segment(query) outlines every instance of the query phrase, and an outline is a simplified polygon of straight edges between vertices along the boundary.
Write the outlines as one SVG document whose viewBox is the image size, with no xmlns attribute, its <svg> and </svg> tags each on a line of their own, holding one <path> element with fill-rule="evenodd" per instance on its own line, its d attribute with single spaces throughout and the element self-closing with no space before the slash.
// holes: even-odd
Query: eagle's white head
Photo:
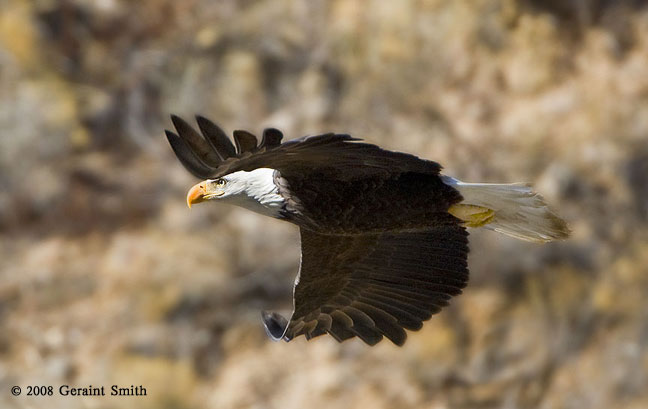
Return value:
<svg viewBox="0 0 648 409">
<path fill-rule="evenodd" d="M 284 204 L 285 200 L 279 193 L 273 179 L 274 170 L 269 168 L 260 168 L 249 172 L 245 171 L 235 172 L 216 179 L 207 179 L 193 186 L 189 191 L 187 197 L 187 203 L 190 208 L 194 204 L 209 200 L 216 200 L 226 203 L 233 204 L 264 215 L 274 217 L 280 217 L 280 212 Z"/>
</svg>

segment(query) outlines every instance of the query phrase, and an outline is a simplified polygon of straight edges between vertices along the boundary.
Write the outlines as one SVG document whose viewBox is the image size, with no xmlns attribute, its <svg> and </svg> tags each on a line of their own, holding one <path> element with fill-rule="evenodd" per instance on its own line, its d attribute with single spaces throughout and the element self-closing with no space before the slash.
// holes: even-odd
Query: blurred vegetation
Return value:
<svg viewBox="0 0 648 409">
<path fill-rule="evenodd" d="M 362 408 L 647 408 L 648 400 L 648 9 L 642 0 L 568 0 L 254 1 L 0 0 L 0 392 L 1 407 L 102 408 Z M 354 340 L 340 345 L 328 337 L 272 344 L 261 329 L 259 310 L 290 305 L 291 287 L 300 254 L 297 233 L 294 227 L 226 206 L 202 205 L 189 212 L 183 197 L 194 181 L 177 162 L 162 135 L 170 114 L 206 114 L 230 130 L 240 128 L 258 132 L 268 124 L 282 129 L 288 137 L 328 131 L 347 132 L 372 142 L 442 162 L 447 173 L 469 181 L 531 181 L 570 223 L 574 233 L 569 241 L 542 246 L 515 241 L 491 232 L 472 232 L 471 284 L 452 306 L 431 320 L 400 349 L 384 342 L 371 349 Z M 147 398 L 13 398 L 8 392 L 12 385 L 112 385 L 145 385 Z"/>
</svg>

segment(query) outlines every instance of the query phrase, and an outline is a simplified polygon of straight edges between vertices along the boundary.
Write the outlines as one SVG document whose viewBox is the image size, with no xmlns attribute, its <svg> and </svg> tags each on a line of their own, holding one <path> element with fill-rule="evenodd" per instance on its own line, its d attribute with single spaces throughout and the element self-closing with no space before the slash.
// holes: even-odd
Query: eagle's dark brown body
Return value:
<svg viewBox="0 0 648 409">
<path fill-rule="evenodd" d="M 280 187 L 279 193 L 287 199 L 285 218 L 302 227 L 324 234 L 362 234 L 392 231 L 402 231 L 423 230 L 447 224 L 456 224 L 460 222 L 448 213 L 448 207 L 461 201 L 461 196 L 458 191 L 442 182 L 438 175 L 412 172 L 395 173 L 387 177 L 372 176 L 350 181 L 332 179 L 321 174 L 313 173 L 299 176 L 295 175 L 284 178 L 279 171 L 275 171 L 275 183 Z"/>
</svg>

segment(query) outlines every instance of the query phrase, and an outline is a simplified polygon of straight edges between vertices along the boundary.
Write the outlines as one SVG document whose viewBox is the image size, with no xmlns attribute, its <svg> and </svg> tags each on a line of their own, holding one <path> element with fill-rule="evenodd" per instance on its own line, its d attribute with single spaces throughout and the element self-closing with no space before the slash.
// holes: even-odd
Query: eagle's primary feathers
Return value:
<svg viewBox="0 0 648 409">
<path fill-rule="evenodd" d="M 264 129 L 260 144 L 254 135 L 246 131 L 233 131 L 234 144 L 216 124 L 201 116 L 196 118 L 200 133 L 179 117 L 171 116 L 177 133 L 166 131 L 167 138 L 179 160 L 190 172 L 203 181 L 191 188 L 187 196 L 188 206 L 212 199 L 241 206 L 258 213 L 297 224 L 301 234 L 301 264 L 294 286 L 293 313 L 288 319 L 276 313 L 264 312 L 262 316 L 267 333 L 275 340 L 290 340 L 300 335 L 310 338 L 328 333 L 340 342 L 356 336 L 371 346 L 385 337 L 400 346 L 406 341 L 406 330 L 419 330 L 423 322 L 447 305 L 451 297 L 460 294 L 468 280 L 467 254 L 468 246 L 466 227 L 484 227 L 524 240 L 542 242 L 566 238 L 569 232 L 565 222 L 552 212 L 541 197 L 524 184 L 471 184 L 440 174 L 441 165 L 407 154 L 385 150 L 347 135 L 331 133 L 294 139 L 281 144 L 283 134 L 277 129 Z"/>
</svg>

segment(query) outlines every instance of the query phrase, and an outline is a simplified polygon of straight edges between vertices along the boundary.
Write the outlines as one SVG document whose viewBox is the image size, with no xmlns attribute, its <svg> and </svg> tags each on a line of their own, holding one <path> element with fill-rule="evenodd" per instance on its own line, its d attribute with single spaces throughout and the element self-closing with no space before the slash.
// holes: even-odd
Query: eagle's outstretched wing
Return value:
<svg viewBox="0 0 648 409">
<path fill-rule="evenodd" d="M 289 340 L 300 335 L 310 338 L 328 333 L 340 341 L 356 336 L 372 346 L 385 336 L 397 345 L 402 345 L 407 337 L 404 329 L 419 330 L 422 323 L 447 304 L 451 297 L 460 294 L 468 280 L 467 255 L 467 232 L 456 220 L 449 217 L 447 223 L 431 230 L 402 233 L 386 233 L 350 236 L 324 235 L 301 229 L 302 259 L 294 290 L 294 310 L 290 321 L 276 313 L 263 312 L 263 320 L 269 335 L 276 340 L 282 339 Z"/>
<path fill-rule="evenodd" d="M 288 177 L 292 174 L 301 175 L 305 173 L 316 172 L 348 180 L 379 174 L 389 174 L 407 172 L 438 174 L 441 168 L 438 163 L 420 159 L 413 155 L 384 150 L 374 145 L 356 142 L 360 140 L 347 135 L 331 133 L 313 136 L 308 136 L 281 143 L 283 135 L 278 129 L 269 128 L 264 130 L 261 142 L 257 147 L 257 137 L 246 131 L 233 131 L 235 146 L 221 128 L 209 120 L 200 116 L 196 117 L 201 133 L 196 132 L 185 120 L 173 115 L 172 120 L 177 132 L 166 131 L 167 138 L 180 162 L 193 174 L 201 179 L 216 178 L 237 171 L 249 171 L 263 167 L 279 170 L 283 176 Z"/>
</svg>

